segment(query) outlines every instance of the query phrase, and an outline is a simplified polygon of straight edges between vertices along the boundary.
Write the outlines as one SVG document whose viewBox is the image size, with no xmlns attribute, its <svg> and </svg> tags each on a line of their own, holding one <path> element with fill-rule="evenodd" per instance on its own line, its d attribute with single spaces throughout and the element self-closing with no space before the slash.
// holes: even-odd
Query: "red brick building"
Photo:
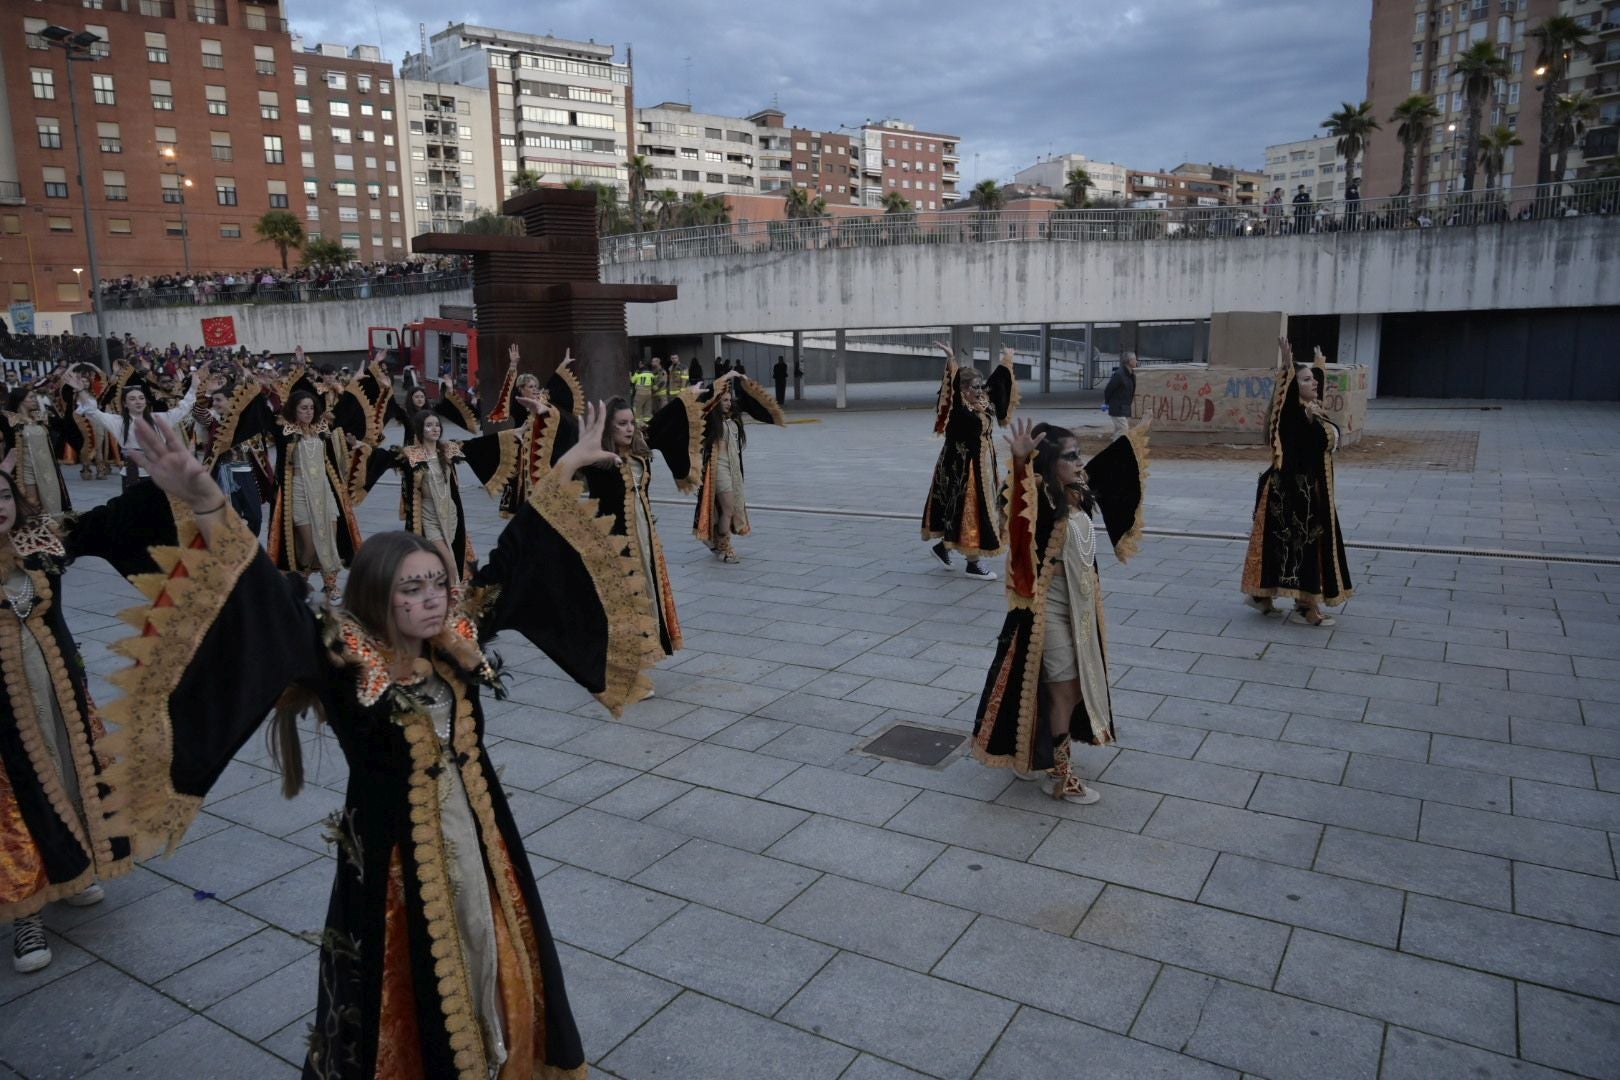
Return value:
<svg viewBox="0 0 1620 1080">
<path fill-rule="evenodd" d="M 256 240 L 252 225 L 266 210 L 286 206 L 297 213 L 298 143 L 289 69 L 295 62 L 282 6 L 275 0 L 127 0 L 92 4 L 87 0 L 36 0 L 0 5 L 0 118 L 0 191 L 0 284 L 7 300 L 31 300 L 41 312 L 88 309 L 89 271 L 63 51 L 47 44 L 39 31 L 52 24 L 101 36 L 98 60 L 72 62 L 85 158 L 85 177 L 102 274 L 106 277 L 166 273 L 183 267 L 187 245 L 192 268 L 238 270 L 277 261 L 275 249 Z M 182 207 L 190 234 L 182 244 Z"/>
<path fill-rule="evenodd" d="M 861 176 L 860 167 L 860 141 L 846 134 L 793 128 L 791 132 L 791 170 L 792 184 L 824 199 L 829 207 L 860 205 Z"/>
<path fill-rule="evenodd" d="M 959 199 L 959 136 L 916 131 L 912 125 L 892 120 L 864 128 L 862 166 L 863 206 L 879 207 L 885 195 L 897 191 L 918 211 L 945 209 Z"/>
</svg>

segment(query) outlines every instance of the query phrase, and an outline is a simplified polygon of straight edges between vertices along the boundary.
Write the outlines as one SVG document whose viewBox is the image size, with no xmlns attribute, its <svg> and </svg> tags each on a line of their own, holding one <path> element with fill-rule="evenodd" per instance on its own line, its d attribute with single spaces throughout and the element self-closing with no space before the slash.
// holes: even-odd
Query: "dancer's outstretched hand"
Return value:
<svg viewBox="0 0 1620 1080">
<path fill-rule="evenodd" d="M 185 445 L 184 441 L 171 425 L 160 417 L 155 417 L 155 424 L 132 416 L 131 422 L 141 448 L 126 447 L 124 452 L 131 455 L 161 489 L 188 505 L 194 511 L 208 511 L 221 508 L 225 496 L 206 468 Z"/>
<path fill-rule="evenodd" d="M 580 424 L 578 440 L 558 461 L 553 469 L 563 477 L 571 480 L 580 469 L 599 464 L 619 464 L 620 458 L 615 452 L 602 448 L 603 433 L 607 417 L 607 409 L 602 401 L 589 403 Z"/>
<path fill-rule="evenodd" d="M 1005 436 L 1005 441 L 1014 459 L 1020 462 L 1026 461 L 1046 438 L 1046 432 L 1036 435 L 1032 435 L 1033 422 L 1027 418 L 1017 418 L 1012 423 L 1010 433 Z"/>
</svg>

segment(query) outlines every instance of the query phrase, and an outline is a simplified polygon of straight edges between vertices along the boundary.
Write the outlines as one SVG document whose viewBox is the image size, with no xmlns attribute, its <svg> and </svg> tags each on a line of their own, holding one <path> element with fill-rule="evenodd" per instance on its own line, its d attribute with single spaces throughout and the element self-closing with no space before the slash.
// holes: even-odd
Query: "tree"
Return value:
<svg viewBox="0 0 1620 1080">
<path fill-rule="evenodd" d="M 307 266 L 318 267 L 343 267 L 353 260 L 353 252 L 338 241 L 322 238 L 315 238 L 307 241 L 303 248 L 302 263 Z"/>
<path fill-rule="evenodd" d="M 1002 210 L 1005 206 L 1005 194 L 995 179 L 985 179 L 976 184 L 970 193 L 970 200 L 982 210 L 992 212 Z"/>
<path fill-rule="evenodd" d="M 651 192 L 649 196 L 654 208 L 654 229 L 664 230 L 676 227 L 680 212 L 680 194 L 670 187 L 662 190 Z"/>
<path fill-rule="evenodd" d="M 644 231 L 644 220 L 646 204 L 646 195 L 649 181 L 654 178 L 655 168 L 652 162 L 643 155 L 637 154 L 627 161 L 628 195 L 628 209 L 635 231 Z"/>
<path fill-rule="evenodd" d="M 1410 195 L 1414 173 L 1417 153 L 1428 139 L 1435 123 L 1441 115 L 1433 100 L 1427 95 L 1417 94 L 1409 97 L 1396 106 L 1389 118 L 1389 122 L 1398 122 L 1397 137 L 1403 148 L 1402 180 L 1399 194 L 1403 197 Z"/>
<path fill-rule="evenodd" d="M 1583 139 L 1590 124 L 1597 118 L 1599 109 L 1597 102 L 1584 90 L 1573 95 L 1564 95 L 1558 98 L 1554 105 L 1552 149 L 1556 156 L 1551 182 L 1560 184 L 1561 193 L 1566 171 L 1569 150 Z"/>
<path fill-rule="evenodd" d="M 796 187 L 788 188 L 785 200 L 785 212 L 789 219 L 819 218 L 827 216 L 825 199 L 820 196 L 812 197 L 808 189 Z"/>
<path fill-rule="evenodd" d="M 1516 132 L 1505 125 L 1498 125 L 1482 138 L 1480 150 L 1481 164 L 1486 176 L 1486 191 L 1495 191 L 1497 182 L 1504 170 L 1508 150 L 1524 144 Z"/>
<path fill-rule="evenodd" d="M 1460 80 L 1467 112 L 1467 129 L 1463 165 L 1463 191 L 1473 191 L 1480 143 L 1482 137 L 1481 122 L 1484 104 L 1491 95 L 1498 80 L 1506 79 L 1511 73 L 1509 61 L 1497 53 L 1495 44 L 1484 40 L 1473 43 L 1457 60 L 1453 69 Z"/>
<path fill-rule="evenodd" d="M 1381 126 L 1373 114 L 1371 101 L 1365 100 L 1358 105 L 1343 101 L 1339 110 L 1331 114 L 1320 126 L 1337 139 L 1336 149 L 1345 162 L 1346 185 L 1355 178 L 1355 166 L 1373 132 L 1381 130 Z"/>
<path fill-rule="evenodd" d="M 1538 161 L 1537 184 L 1546 184 L 1562 178 L 1553 176 L 1552 161 L 1555 152 L 1556 111 L 1558 101 L 1567 91 L 1569 69 L 1574 53 L 1588 44 L 1589 31 L 1572 17 L 1563 14 L 1546 17 L 1528 36 L 1538 44 L 1536 76 L 1541 80 L 1541 122 Z"/>
<path fill-rule="evenodd" d="M 538 171 L 525 166 L 519 169 L 513 176 L 511 186 L 511 193 L 515 195 L 527 193 L 537 190 L 540 186 L 542 177 Z"/>
<path fill-rule="evenodd" d="M 523 227 L 521 221 L 517 218 L 495 212 L 489 209 L 482 209 L 473 217 L 462 222 L 460 229 L 461 234 L 478 235 L 523 235 Z"/>
<path fill-rule="evenodd" d="M 273 244 L 279 252 L 283 271 L 288 270 L 288 251 L 303 246 L 305 236 L 302 224 L 295 215 L 285 210 L 270 210 L 260 217 L 254 227 L 260 241 Z"/>
<path fill-rule="evenodd" d="M 884 194 L 881 201 L 884 214 L 903 214 L 912 212 L 913 208 L 912 203 L 899 192 L 890 191 Z"/>
<path fill-rule="evenodd" d="M 1073 209 L 1083 208 L 1086 204 L 1086 194 L 1088 189 L 1094 185 L 1088 171 L 1082 167 L 1076 167 L 1068 170 L 1065 180 L 1065 195 L 1064 206 Z"/>
</svg>

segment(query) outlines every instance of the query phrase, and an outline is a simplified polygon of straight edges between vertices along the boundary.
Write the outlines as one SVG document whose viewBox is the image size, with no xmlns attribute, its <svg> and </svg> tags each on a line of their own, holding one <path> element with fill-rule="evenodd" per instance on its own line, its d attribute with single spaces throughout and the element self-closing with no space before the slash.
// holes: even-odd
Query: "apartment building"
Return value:
<svg viewBox="0 0 1620 1080">
<path fill-rule="evenodd" d="M 489 90 L 450 83 L 401 79 L 396 83 L 397 131 L 401 159 L 405 233 L 407 237 L 429 232 L 454 232 L 484 209 L 498 211 L 502 203 Z"/>
<path fill-rule="evenodd" d="M 1088 199 L 1120 199 L 1126 197 L 1128 170 L 1124 165 L 1090 159 L 1082 154 L 1072 153 L 1049 157 L 1016 173 L 1014 179 L 1015 184 L 1046 188 L 1060 196 L 1064 193 L 1069 173 L 1075 169 L 1084 169 L 1090 178 L 1091 186 L 1088 190 Z"/>
<path fill-rule="evenodd" d="M 682 196 L 690 194 L 751 194 L 760 190 L 759 161 L 760 125 L 752 118 L 738 118 L 695 112 L 688 103 L 666 102 L 636 109 L 636 151 L 651 162 L 655 171 L 647 186 L 649 191 L 672 190 Z"/>
<path fill-rule="evenodd" d="M 1266 149 L 1266 167 L 1262 200 L 1274 188 L 1282 188 L 1286 199 L 1291 199 L 1300 184 L 1304 184 L 1314 200 L 1339 200 L 1344 198 L 1346 177 L 1344 169 L 1344 161 L 1337 151 L 1337 139 L 1331 135 L 1270 145 Z"/>
<path fill-rule="evenodd" d="M 613 185 L 627 193 L 626 161 L 635 152 L 633 83 L 630 56 L 620 63 L 612 46 L 459 23 L 434 34 L 425 55 L 408 55 L 400 70 L 408 79 L 465 85 L 489 90 L 493 129 L 499 154 L 499 192 L 509 196 L 518 170 L 533 170 L 545 185 L 580 180 Z"/>
<path fill-rule="evenodd" d="M 1615 0 L 1563 0 L 1562 11 L 1588 28 L 1590 47 L 1572 57 L 1568 92 L 1589 94 L 1597 106 L 1598 114 L 1581 141 L 1570 151 L 1565 178 L 1574 179 L 1612 173 L 1620 167 L 1620 3 Z"/>
<path fill-rule="evenodd" d="M 1403 151 L 1390 115 L 1399 103 L 1413 94 L 1431 94 L 1442 115 L 1415 161 L 1413 191 L 1434 194 L 1462 188 L 1462 163 L 1467 136 L 1467 107 L 1455 68 L 1456 58 L 1475 42 L 1489 41 L 1510 64 L 1510 76 L 1498 82 L 1482 116 L 1483 131 L 1502 125 L 1516 132 L 1524 146 L 1510 152 L 1500 183 L 1508 187 L 1536 183 L 1541 101 L 1535 70 L 1537 45 L 1526 33 L 1571 0 L 1373 0 L 1369 49 L 1367 96 L 1383 128 L 1370 139 L 1360 171 L 1362 194 L 1369 197 L 1391 195 L 1400 191 Z M 1576 0 L 1576 6 L 1598 8 L 1597 0 Z M 1474 181 L 1483 186 L 1482 173 Z"/>
<path fill-rule="evenodd" d="M 376 46 L 319 44 L 305 48 L 294 35 L 291 77 L 305 237 L 337 240 L 364 261 L 401 259 L 409 254 L 398 138 L 398 113 L 393 69 Z"/>
<path fill-rule="evenodd" d="M 103 277 L 155 275 L 184 268 L 237 270 L 276 261 L 275 249 L 256 241 L 253 224 L 268 209 L 288 208 L 297 177 L 295 116 L 289 74 L 295 59 L 282 7 L 276 0 L 102 0 L 35 0 L 0 7 L 0 277 L 5 301 L 31 301 L 40 312 L 86 310 L 92 289 L 67 80 L 74 79 L 85 159 L 84 178 Z M 52 25 L 97 35 L 94 60 L 71 62 L 43 34 Z"/>
<path fill-rule="evenodd" d="M 805 189 L 814 197 L 822 198 L 829 207 L 871 205 L 862 200 L 863 185 L 861 164 L 863 143 L 859 134 L 795 128 L 791 130 L 791 149 L 788 163 L 792 186 Z M 908 194 L 915 208 L 918 200 Z"/>
<path fill-rule="evenodd" d="M 1265 198 L 1261 189 L 1266 177 L 1261 171 L 1243 169 L 1228 165 L 1185 162 L 1171 170 L 1172 175 L 1183 178 L 1187 182 L 1186 191 L 1201 200 L 1194 205 L 1211 205 L 1202 201 L 1206 196 L 1221 199 L 1220 205 L 1256 205 Z"/>
<path fill-rule="evenodd" d="M 913 125 L 897 120 L 887 120 L 863 127 L 861 139 L 861 206 L 879 207 L 885 194 L 898 191 L 918 211 L 945 209 L 960 198 L 960 140 L 958 136 L 918 131 Z"/>
</svg>

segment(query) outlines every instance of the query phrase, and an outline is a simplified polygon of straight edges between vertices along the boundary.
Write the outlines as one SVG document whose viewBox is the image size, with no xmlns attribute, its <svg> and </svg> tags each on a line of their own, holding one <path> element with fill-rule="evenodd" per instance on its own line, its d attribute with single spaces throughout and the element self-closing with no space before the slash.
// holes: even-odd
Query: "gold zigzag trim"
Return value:
<svg viewBox="0 0 1620 1080">
<path fill-rule="evenodd" d="M 595 590 L 609 621 L 604 690 L 594 696 L 617 717 L 624 706 L 646 698 L 653 688 L 646 671 L 663 658 L 651 605 L 639 566 L 619 538 L 611 536 L 612 519 L 599 515 L 597 501 L 586 497 L 579 481 L 565 481 L 551 472 L 532 488 L 528 503 L 578 552 L 593 580 Z"/>
<path fill-rule="evenodd" d="M 705 411 L 699 402 L 697 390 L 690 388 L 681 392 L 677 399 L 681 403 L 686 416 L 688 439 L 688 471 L 685 477 L 674 477 L 678 491 L 691 494 L 699 485 L 694 479 L 702 470 Z"/>
<path fill-rule="evenodd" d="M 587 403 L 583 387 L 572 367 L 564 367 L 560 366 L 553 372 L 553 377 L 559 379 L 566 384 L 572 397 L 572 414 L 577 417 L 585 415 Z"/>
<path fill-rule="evenodd" d="M 106 751 L 117 758 L 106 776 L 113 793 L 103 804 L 111 834 L 128 836 L 136 858 L 173 850 L 202 805 L 202 798 L 175 791 L 172 780 L 173 732 L 169 701 L 197 649 L 258 549 L 257 541 L 228 507 L 213 531 L 212 545 L 201 546 L 199 532 L 188 510 L 172 502 L 181 547 L 151 547 L 150 554 L 161 570 L 130 578 L 149 603 L 124 611 L 121 616 L 137 633 L 110 646 L 134 663 L 108 677 L 124 693 L 101 711 L 119 729 L 104 741 Z"/>
<path fill-rule="evenodd" d="M 771 417 L 771 423 L 780 427 L 785 427 L 785 416 L 782 409 L 774 400 L 774 395 L 758 382 L 746 376 L 742 376 L 736 380 L 750 397 L 767 411 Z"/>
<path fill-rule="evenodd" d="M 234 443 L 236 430 L 247 407 L 263 393 L 263 387 L 250 380 L 244 380 L 239 383 L 227 402 L 226 411 L 216 432 L 205 463 L 211 471 L 221 455 L 231 449 Z"/>
<path fill-rule="evenodd" d="M 1152 425 L 1150 421 L 1129 430 L 1127 436 L 1138 464 L 1140 493 L 1132 526 L 1114 547 L 1116 557 L 1121 563 L 1125 563 L 1139 552 L 1141 536 L 1144 525 L 1144 512 L 1146 500 L 1146 484 L 1149 474 L 1149 439 Z"/>
<path fill-rule="evenodd" d="M 483 486 L 490 496 L 498 498 L 511 480 L 516 469 L 519 452 L 519 444 L 526 429 L 513 428 L 497 433 L 495 437 L 499 452 L 499 461 L 495 470 Z"/>
</svg>

